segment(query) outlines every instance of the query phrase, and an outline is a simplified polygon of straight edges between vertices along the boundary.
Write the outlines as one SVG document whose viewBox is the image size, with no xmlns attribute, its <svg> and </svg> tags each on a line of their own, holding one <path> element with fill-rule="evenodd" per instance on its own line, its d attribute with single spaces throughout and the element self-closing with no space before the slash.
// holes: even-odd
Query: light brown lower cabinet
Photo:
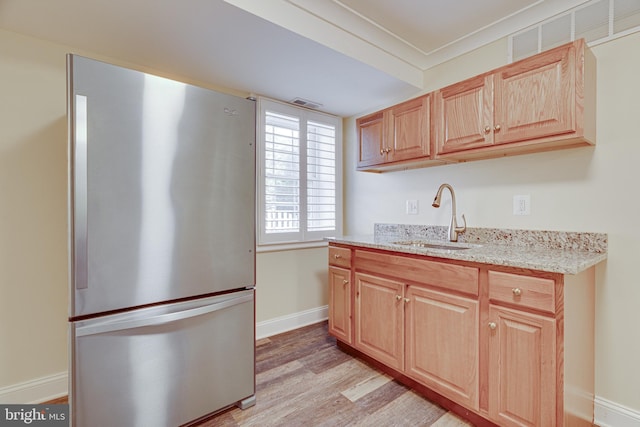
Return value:
<svg viewBox="0 0 640 427">
<path fill-rule="evenodd" d="M 390 367 L 400 371 L 404 370 L 404 306 L 403 302 L 404 294 L 404 284 L 400 282 L 360 273 L 355 273 L 356 289 L 355 314 L 355 347 L 372 357 Z"/>
<path fill-rule="evenodd" d="M 593 421 L 595 276 L 593 267 L 575 276 L 464 262 L 353 247 L 330 245 L 330 256 L 330 333 L 338 339 L 342 348 L 367 356 L 396 378 L 426 393 L 440 404 L 480 425 L 524 426 L 591 426 Z M 335 268 L 336 259 L 343 262 L 342 268 Z M 350 268 L 344 268 L 344 260 L 348 259 Z"/>
<path fill-rule="evenodd" d="M 478 301 L 417 286 L 409 285 L 407 291 L 405 313 L 406 337 L 406 362 L 405 371 L 408 376 L 426 385 L 442 395 L 476 410 L 478 409 L 478 357 L 479 351 L 478 332 Z"/>
<path fill-rule="evenodd" d="M 489 367 L 489 416 L 503 426 L 556 426 L 555 404 L 556 400 L 556 377 L 555 320 L 547 317 L 497 306 L 490 304 L 489 311 L 490 322 Z"/>
<path fill-rule="evenodd" d="M 331 266 L 329 269 L 329 330 L 332 335 L 349 344 L 352 342 L 351 338 L 352 313 L 351 306 L 352 297 L 350 275 L 350 270 L 338 267 Z"/>
</svg>

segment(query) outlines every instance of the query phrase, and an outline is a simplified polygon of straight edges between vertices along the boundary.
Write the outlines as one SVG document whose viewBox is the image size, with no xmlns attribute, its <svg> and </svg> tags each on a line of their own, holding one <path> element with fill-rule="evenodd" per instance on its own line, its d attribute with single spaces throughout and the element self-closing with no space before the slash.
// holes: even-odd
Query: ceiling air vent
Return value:
<svg viewBox="0 0 640 427">
<path fill-rule="evenodd" d="M 640 31 L 640 0 L 592 0 L 533 26 L 518 32 L 508 37 L 509 45 L 509 63 L 546 50 L 567 42 L 582 38 L 591 46 L 633 33 Z"/>
<path fill-rule="evenodd" d="M 316 102 L 307 100 L 300 98 L 296 98 L 292 100 L 291 99 L 290 103 L 303 107 L 304 107 L 312 109 L 317 109 L 323 106 L 321 105 L 323 104 Z"/>
</svg>

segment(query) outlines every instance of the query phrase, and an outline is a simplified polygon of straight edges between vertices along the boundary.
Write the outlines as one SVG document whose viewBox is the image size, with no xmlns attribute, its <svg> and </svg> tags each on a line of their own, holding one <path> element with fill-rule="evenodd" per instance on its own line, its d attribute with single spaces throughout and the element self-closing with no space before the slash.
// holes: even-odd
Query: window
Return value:
<svg viewBox="0 0 640 427">
<path fill-rule="evenodd" d="M 258 102 L 258 217 L 258 245 L 293 244 L 318 241 L 342 233 L 342 123 L 341 118 L 266 99 L 260 98 Z"/>
</svg>

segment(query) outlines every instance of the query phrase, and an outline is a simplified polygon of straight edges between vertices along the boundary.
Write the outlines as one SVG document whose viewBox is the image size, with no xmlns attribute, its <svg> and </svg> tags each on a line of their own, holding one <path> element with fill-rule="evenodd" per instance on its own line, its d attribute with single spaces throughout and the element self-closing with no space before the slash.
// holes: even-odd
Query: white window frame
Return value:
<svg viewBox="0 0 640 427">
<path fill-rule="evenodd" d="M 342 190 L 343 172 L 342 146 L 343 135 L 342 118 L 262 97 L 257 99 L 257 160 L 256 164 L 257 178 L 257 241 L 258 251 L 283 250 L 327 245 L 323 238 L 341 235 L 343 228 L 343 194 Z M 300 118 L 300 169 L 299 173 L 300 183 L 300 230 L 296 232 L 280 233 L 266 233 L 265 226 L 266 213 L 265 208 L 266 203 L 265 184 L 265 149 L 266 145 L 265 128 L 265 115 L 267 111 Z M 328 124 L 335 127 L 335 195 L 336 219 L 335 230 L 307 232 L 307 151 L 307 125 L 308 121 Z"/>
</svg>

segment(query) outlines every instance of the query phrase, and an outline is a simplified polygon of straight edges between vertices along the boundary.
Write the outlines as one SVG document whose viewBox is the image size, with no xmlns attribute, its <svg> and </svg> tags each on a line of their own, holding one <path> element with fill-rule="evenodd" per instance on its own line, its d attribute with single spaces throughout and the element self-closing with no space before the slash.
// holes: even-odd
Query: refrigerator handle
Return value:
<svg viewBox="0 0 640 427">
<path fill-rule="evenodd" d="M 73 127 L 73 149 L 72 153 L 74 157 L 73 182 L 74 190 L 71 194 L 76 198 L 74 202 L 73 227 L 74 251 L 73 255 L 74 269 L 74 284 L 76 289 L 88 289 L 87 250 L 88 231 L 87 218 L 87 132 L 88 127 L 87 106 L 87 96 L 76 94 L 74 98 Z"/>
<path fill-rule="evenodd" d="M 252 293 L 238 297 L 230 298 L 220 302 L 192 309 L 143 318 L 128 320 L 107 322 L 77 327 L 76 332 L 76 337 L 78 337 L 118 331 L 142 327 L 155 326 L 179 321 L 217 311 L 247 302 L 252 301 L 254 297 Z"/>
</svg>

